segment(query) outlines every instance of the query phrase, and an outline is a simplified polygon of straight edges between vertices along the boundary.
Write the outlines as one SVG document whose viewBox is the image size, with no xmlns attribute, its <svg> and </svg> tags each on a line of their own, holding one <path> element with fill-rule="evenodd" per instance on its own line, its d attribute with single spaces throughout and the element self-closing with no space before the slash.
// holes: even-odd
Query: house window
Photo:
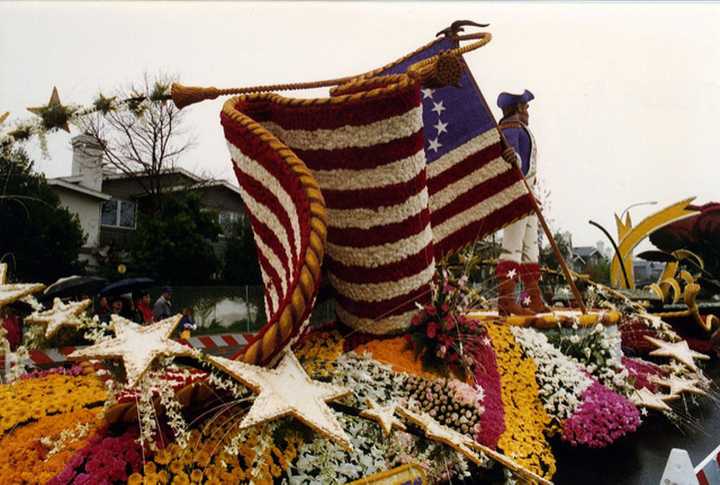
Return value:
<svg viewBox="0 0 720 485">
<path fill-rule="evenodd" d="M 135 202 L 114 199 L 104 202 L 101 213 L 101 223 L 103 226 L 118 227 L 133 229 L 136 227 L 135 221 L 136 219 L 136 206 Z"/>
</svg>

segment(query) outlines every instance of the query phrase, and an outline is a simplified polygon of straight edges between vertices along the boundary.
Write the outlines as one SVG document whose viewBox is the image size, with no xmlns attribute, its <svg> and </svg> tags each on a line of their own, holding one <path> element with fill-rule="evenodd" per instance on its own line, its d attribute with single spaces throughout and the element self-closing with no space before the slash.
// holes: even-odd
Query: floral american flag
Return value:
<svg viewBox="0 0 720 485">
<path fill-rule="evenodd" d="M 496 122 L 472 74 L 463 61 L 465 69 L 460 81 L 460 87 L 451 86 L 438 89 L 422 89 L 424 141 L 433 236 L 436 257 L 450 253 L 475 240 L 484 237 L 533 211 L 532 202 L 518 172 L 501 158 L 502 146 Z M 453 40 L 443 36 L 425 49 L 387 69 L 383 74 L 394 74 L 406 71 L 411 64 L 457 46 Z"/>
</svg>

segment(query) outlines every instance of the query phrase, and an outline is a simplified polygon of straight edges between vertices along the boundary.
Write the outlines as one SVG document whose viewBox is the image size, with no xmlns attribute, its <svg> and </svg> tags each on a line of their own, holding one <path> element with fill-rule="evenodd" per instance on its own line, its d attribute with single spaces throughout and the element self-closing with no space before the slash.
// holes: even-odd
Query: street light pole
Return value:
<svg viewBox="0 0 720 485">
<path fill-rule="evenodd" d="M 655 201 L 647 201 L 645 202 L 640 202 L 632 204 L 625 208 L 622 212 L 620 217 L 621 221 L 624 219 L 625 213 L 629 211 L 631 208 L 644 205 L 655 205 L 659 202 Z"/>
</svg>

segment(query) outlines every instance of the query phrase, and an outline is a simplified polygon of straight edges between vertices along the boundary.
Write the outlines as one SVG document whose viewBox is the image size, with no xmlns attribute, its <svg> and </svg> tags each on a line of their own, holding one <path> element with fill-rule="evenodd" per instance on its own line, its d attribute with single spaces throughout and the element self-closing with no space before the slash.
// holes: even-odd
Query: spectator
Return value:
<svg viewBox="0 0 720 485">
<path fill-rule="evenodd" d="M 108 300 L 107 296 L 101 296 L 98 300 L 97 309 L 95 313 L 99 318 L 100 321 L 104 322 L 108 322 L 110 318 L 111 309 Z"/>
<path fill-rule="evenodd" d="M 168 287 L 164 287 L 162 291 L 161 295 L 156 301 L 153 307 L 153 312 L 155 321 L 159 321 L 168 318 L 172 315 L 171 301 L 172 295 L 172 289 Z"/>
<path fill-rule="evenodd" d="M 6 332 L 6 338 L 10 346 L 10 350 L 14 352 L 20 344 L 22 340 L 22 330 L 20 317 L 14 310 L 9 307 L 3 309 L 4 313 L 4 317 L 2 320 L 2 325 Z"/>
<path fill-rule="evenodd" d="M 143 292 L 136 296 L 135 303 L 136 314 L 137 314 L 136 320 L 140 323 L 153 323 L 153 311 L 150 305 L 150 294 L 147 292 Z"/>
<path fill-rule="evenodd" d="M 182 309 L 182 318 L 180 321 L 180 325 L 182 329 L 181 338 L 186 339 L 190 338 L 190 331 L 197 329 L 193 316 L 193 308 L 187 307 Z"/>
</svg>

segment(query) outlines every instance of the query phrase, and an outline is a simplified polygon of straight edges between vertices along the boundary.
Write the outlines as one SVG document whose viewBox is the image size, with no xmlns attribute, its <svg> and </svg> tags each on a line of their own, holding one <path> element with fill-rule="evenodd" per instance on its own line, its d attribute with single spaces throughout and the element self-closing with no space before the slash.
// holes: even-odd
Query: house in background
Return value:
<svg viewBox="0 0 720 485">
<path fill-rule="evenodd" d="M 124 248 L 137 227 L 137 219 L 147 192 L 144 188 L 148 182 L 148 176 L 141 174 L 128 174 L 104 168 L 102 151 L 96 139 L 88 135 L 79 135 L 72 139 L 73 155 L 71 176 L 48 179 L 48 183 L 60 199 L 62 205 L 78 216 L 87 239 L 80 258 L 94 265 L 98 254 L 106 253 L 109 248 Z M 199 193 L 204 209 L 216 213 L 221 226 L 226 230 L 235 222 L 244 217 L 244 205 L 238 188 L 225 180 L 206 180 L 182 168 L 176 167 L 166 170 L 154 179 L 164 192 L 191 191 Z"/>
<path fill-rule="evenodd" d="M 587 266 L 594 266 L 601 262 L 604 258 L 604 256 L 597 247 L 591 246 L 572 247 L 571 265 L 574 270 L 581 273 Z"/>
</svg>

